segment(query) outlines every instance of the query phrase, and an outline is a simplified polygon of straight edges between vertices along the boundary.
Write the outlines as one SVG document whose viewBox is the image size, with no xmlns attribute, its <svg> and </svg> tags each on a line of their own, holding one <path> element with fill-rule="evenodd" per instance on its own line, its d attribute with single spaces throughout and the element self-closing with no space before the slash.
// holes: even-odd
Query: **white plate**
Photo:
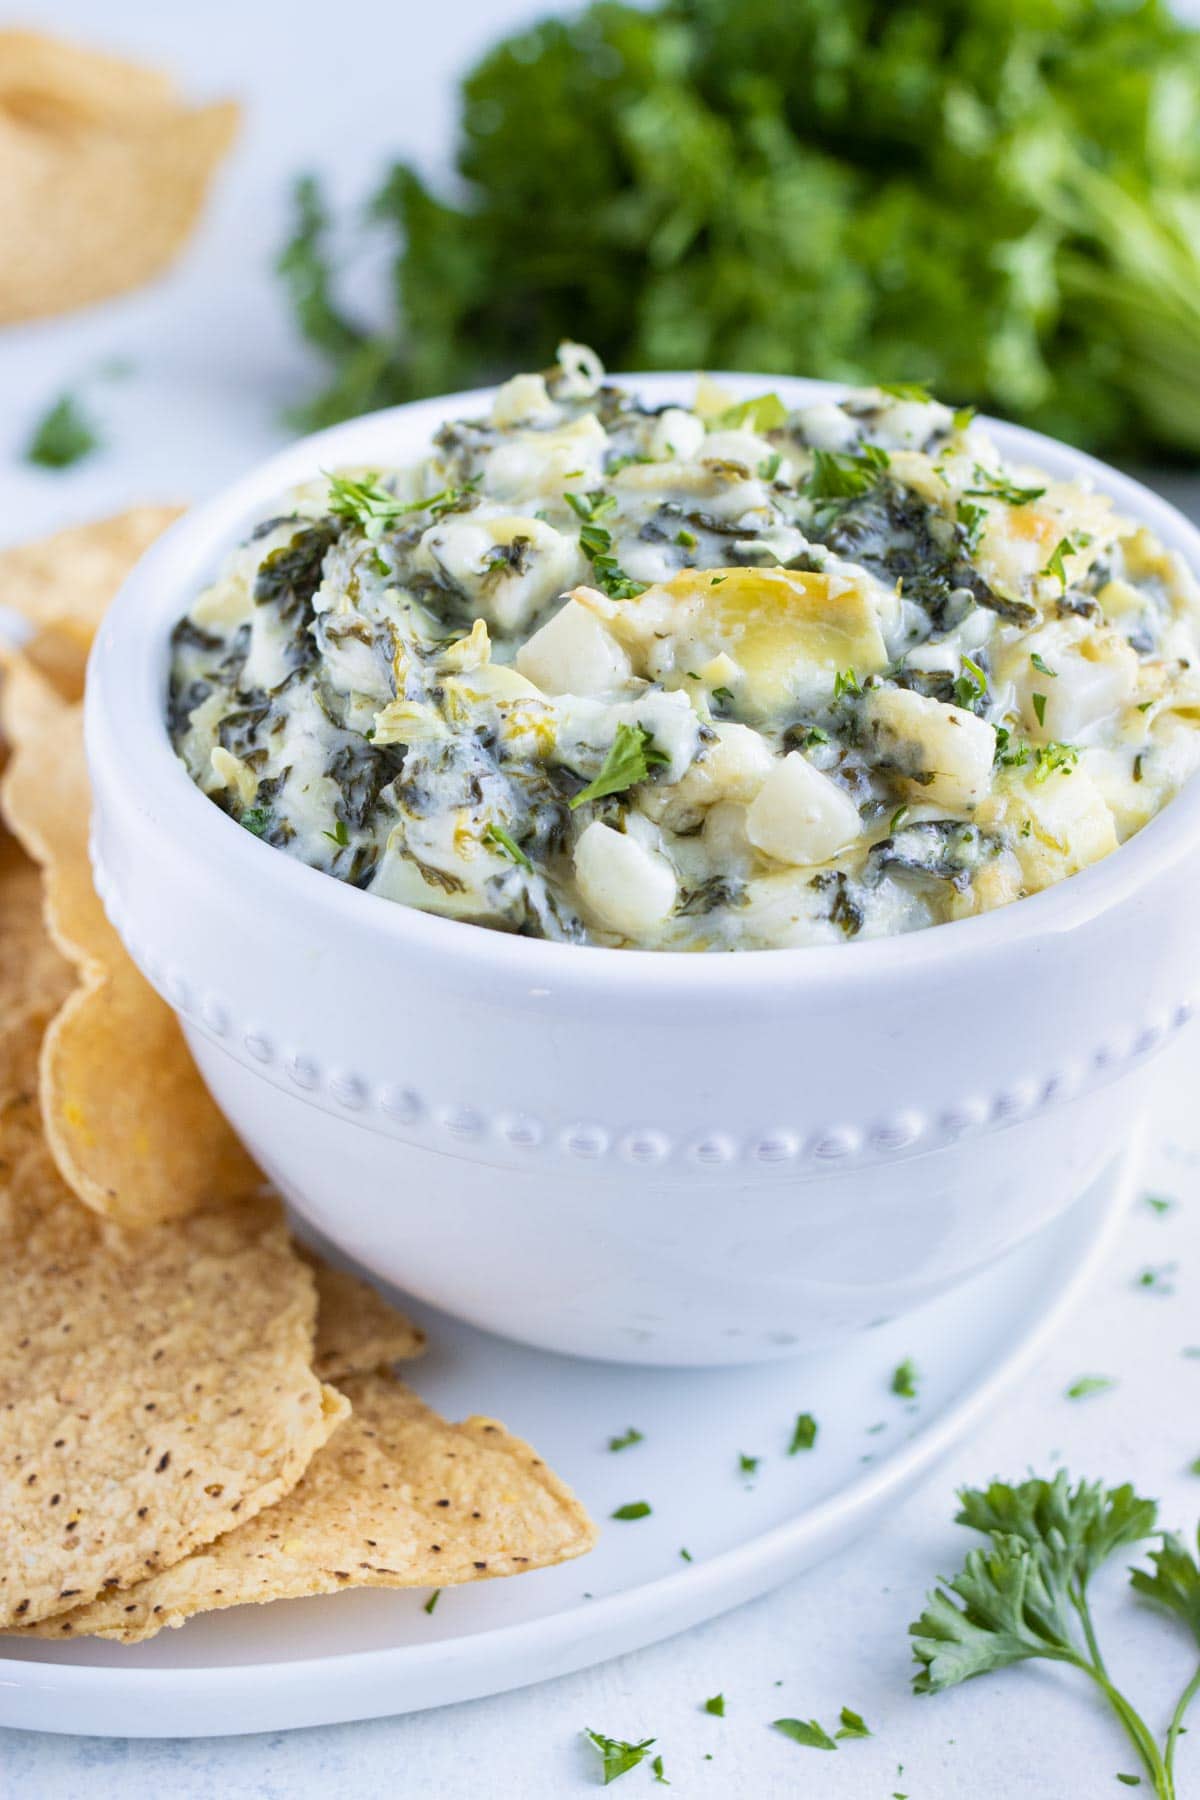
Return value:
<svg viewBox="0 0 1200 1800">
<path fill-rule="evenodd" d="M 209 1615 L 139 1646 L 4 1641 L 0 1667 L 0 1725 L 59 1732 L 141 1737 L 226 1734 L 316 1725 L 389 1715 L 492 1694 L 578 1669 L 668 1636 L 766 1591 L 862 1533 L 979 1421 L 1040 1350 L 1101 1259 L 1124 1204 L 1127 1183 L 1115 1170 L 1039 1237 L 964 1289 L 828 1355 L 753 1367 L 706 1371 L 648 1370 L 570 1360 L 508 1344 L 440 1317 L 429 1319 L 434 1349 L 412 1373 L 420 1393 L 451 1417 L 492 1412 L 539 1447 L 605 1524 L 600 1547 L 587 1559 L 553 1570 L 443 1592 L 432 1616 L 423 1610 L 427 1592 L 359 1592 Z M 790 1457 L 786 1452 L 796 1413 L 811 1412 L 820 1423 L 816 1447 Z M 910 1357 L 920 1373 L 918 1401 L 906 1402 L 889 1391 L 893 1368 Z M 644 1499 L 652 1515 L 633 1522 L 607 1522 L 615 1507 Z M 645 1441 L 611 1454 L 606 1440 L 634 1425 Z M 753 1478 L 739 1471 L 741 1453 L 761 1458 Z"/>
</svg>

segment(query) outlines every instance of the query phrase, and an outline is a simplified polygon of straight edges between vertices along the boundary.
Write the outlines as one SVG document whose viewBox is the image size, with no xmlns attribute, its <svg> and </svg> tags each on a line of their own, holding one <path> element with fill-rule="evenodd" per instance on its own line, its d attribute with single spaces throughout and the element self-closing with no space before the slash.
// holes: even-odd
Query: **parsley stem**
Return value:
<svg viewBox="0 0 1200 1800">
<path fill-rule="evenodd" d="M 1165 1762 L 1165 1770 L 1168 1781 L 1171 1785 L 1168 1792 L 1173 1794 L 1174 1760 L 1177 1739 L 1181 1731 L 1184 1717 L 1192 1701 L 1200 1690 L 1200 1665 L 1182 1694 L 1171 1718 L 1166 1741 Z"/>
<path fill-rule="evenodd" d="M 1078 1666 L 1085 1670 L 1101 1689 L 1124 1727 L 1154 1785 L 1155 1800 L 1175 1800 L 1174 1784 L 1170 1770 L 1164 1765 L 1152 1733 L 1131 1703 L 1112 1683 L 1102 1669 L 1094 1664 L 1080 1659 Z"/>
</svg>

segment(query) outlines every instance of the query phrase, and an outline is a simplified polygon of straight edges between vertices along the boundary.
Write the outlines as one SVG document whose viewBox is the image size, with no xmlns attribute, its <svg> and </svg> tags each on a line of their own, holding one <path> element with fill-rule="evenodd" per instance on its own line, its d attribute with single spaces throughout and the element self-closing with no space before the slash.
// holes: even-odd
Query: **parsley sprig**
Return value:
<svg viewBox="0 0 1200 1800">
<path fill-rule="evenodd" d="M 575 810 L 587 802 L 624 792 L 647 778 L 652 768 L 668 764 L 671 758 L 655 745 L 652 733 L 642 726 L 622 722 L 617 727 L 616 735 L 597 776 L 569 801 L 570 810 Z"/>
<path fill-rule="evenodd" d="M 1128 1484 L 1109 1489 L 1098 1482 L 1079 1481 L 1073 1488 L 1064 1470 L 1051 1481 L 1034 1477 L 1015 1485 L 994 1481 L 986 1489 L 962 1489 L 957 1520 L 986 1537 L 987 1547 L 970 1550 L 959 1573 L 927 1596 L 925 1612 L 910 1628 L 918 1671 L 913 1684 L 919 1693 L 938 1693 L 967 1679 L 1027 1661 L 1042 1660 L 1073 1667 L 1088 1677 L 1105 1697 L 1136 1750 L 1158 1800 L 1175 1800 L 1174 1763 L 1177 1742 L 1188 1706 L 1200 1688 L 1200 1666 L 1179 1697 L 1162 1751 L 1134 1704 L 1113 1684 L 1101 1650 L 1089 1602 L 1090 1578 L 1118 1551 L 1139 1544 L 1155 1532 L 1156 1503 L 1140 1498 Z M 1175 1615 L 1200 1646 L 1200 1567 L 1179 1537 L 1167 1532 L 1150 1556 L 1151 1570 L 1133 1570 L 1133 1589 Z"/>
</svg>

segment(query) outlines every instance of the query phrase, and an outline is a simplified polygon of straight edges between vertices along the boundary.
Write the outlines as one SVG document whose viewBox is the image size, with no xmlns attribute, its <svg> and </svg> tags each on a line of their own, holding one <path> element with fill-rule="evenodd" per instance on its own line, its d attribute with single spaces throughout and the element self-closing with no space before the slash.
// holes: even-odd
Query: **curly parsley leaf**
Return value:
<svg viewBox="0 0 1200 1800">
<path fill-rule="evenodd" d="M 25 461 L 40 467 L 57 470 L 73 466 L 100 447 L 101 440 L 78 400 L 68 393 L 58 399 L 37 424 L 25 451 Z"/>
<path fill-rule="evenodd" d="M 570 800 L 569 807 L 574 810 L 588 802 L 623 792 L 647 779 L 653 767 L 669 764 L 670 757 L 655 745 L 652 733 L 642 726 L 623 722 L 618 725 L 614 739 L 597 776 Z"/>
<path fill-rule="evenodd" d="M 1152 1572 L 1136 1568 L 1131 1571 L 1131 1584 L 1135 1591 L 1171 1612 L 1200 1644 L 1200 1567 L 1182 1538 L 1177 1533 L 1167 1532 L 1162 1535 L 1160 1548 L 1149 1552 Z"/>
<path fill-rule="evenodd" d="M 436 517 L 459 506 L 471 493 L 473 484 L 443 490 L 410 502 L 403 501 L 382 486 L 377 475 L 372 473 L 357 478 L 330 473 L 326 476 L 329 484 L 329 512 L 358 526 L 370 542 L 378 541 L 386 530 L 404 516 L 427 510 Z"/>
<path fill-rule="evenodd" d="M 1111 1681 L 1098 1642 L 1088 1600 L 1088 1581 L 1119 1550 L 1144 1541 L 1155 1528 L 1156 1507 L 1126 1484 L 1110 1489 L 1098 1482 L 1071 1482 L 1062 1470 L 1051 1482 L 1036 1477 L 1015 1485 L 996 1481 L 984 1489 L 962 1489 L 958 1521 L 988 1536 L 988 1547 L 970 1550 L 959 1573 L 927 1595 L 925 1611 L 909 1629 L 918 1670 L 913 1683 L 918 1692 L 931 1693 L 1020 1662 L 1038 1659 L 1069 1665 L 1086 1675 L 1101 1690 L 1134 1746 L 1160 1800 L 1171 1800 L 1174 1745 L 1184 1710 L 1200 1683 L 1200 1669 L 1180 1699 L 1163 1754 L 1140 1714 Z M 1141 1582 L 1194 1629 L 1192 1605 L 1200 1576 L 1177 1540 L 1172 1540 L 1165 1575 L 1143 1573 Z"/>
<path fill-rule="evenodd" d="M 866 444 L 857 452 L 844 454 L 817 449 L 813 450 L 813 465 L 805 485 L 805 491 L 811 499 L 823 501 L 856 499 L 870 491 L 890 465 L 889 454 L 879 446 Z"/>
</svg>

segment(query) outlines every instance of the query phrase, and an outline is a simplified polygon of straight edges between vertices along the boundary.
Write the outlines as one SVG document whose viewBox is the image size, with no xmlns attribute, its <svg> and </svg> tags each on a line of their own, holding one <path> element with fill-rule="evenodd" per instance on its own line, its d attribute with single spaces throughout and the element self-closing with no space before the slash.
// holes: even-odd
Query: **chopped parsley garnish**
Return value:
<svg viewBox="0 0 1200 1800">
<path fill-rule="evenodd" d="M 1084 1375 L 1075 1379 L 1066 1390 L 1066 1397 L 1072 1400 L 1084 1399 L 1113 1389 L 1117 1384 L 1114 1378 L 1100 1375 Z"/>
<path fill-rule="evenodd" d="M 846 695 L 859 696 L 862 691 L 858 676 L 853 669 L 836 672 L 833 693 L 833 699 L 835 703 Z"/>
<path fill-rule="evenodd" d="M 905 1359 L 893 1370 L 890 1386 L 892 1394 L 905 1399 L 915 1399 L 917 1395 L 918 1372 L 912 1359 Z"/>
<path fill-rule="evenodd" d="M 357 525 L 369 541 L 377 541 L 385 531 L 403 516 L 427 510 L 436 517 L 460 505 L 478 484 L 477 479 L 458 488 L 448 488 L 412 502 L 402 501 L 381 485 L 378 476 L 372 473 L 359 478 L 329 474 L 329 513 Z"/>
<path fill-rule="evenodd" d="M 964 490 L 966 497 L 998 500 L 1010 506 L 1021 506 L 1032 502 L 1042 497 L 1046 491 L 1044 487 L 1019 488 L 976 464 L 973 477 L 978 485 Z"/>
<path fill-rule="evenodd" d="M 780 452 L 775 452 L 758 463 L 757 474 L 760 479 L 772 483 L 777 477 L 782 461 L 782 456 Z"/>
<path fill-rule="evenodd" d="M 1075 547 L 1069 539 L 1064 537 L 1060 539 L 1041 574 L 1056 577 L 1065 590 L 1068 580 L 1065 568 L 1064 558 L 1075 553 Z"/>
<path fill-rule="evenodd" d="M 913 382 L 878 383 L 881 392 L 895 399 L 926 404 L 932 402 L 934 397 L 925 385 Z"/>
<path fill-rule="evenodd" d="M 956 519 L 963 532 L 964 546 L 969 554 L 974 554 L 978 547 L 982 532 L 988 516 L 986 507 L 976 505 L 969 500 L 958 500 L 956 507 Z"/>
<path fill-rule="evenodd" d="M 336 846 L 340 848 L 348 847 L 350 842 L 348 829 L 344 820 L 338 819 L 332 831 L 326 831 L 323 835 Z"/>
<path fill-rule="evenodd" d="M 440 1597 L 441 1589 L 435 1589 L 424 1604 L 423 1610 L 427 1615 L 432 1615 L 436 1607 Z"/>
<path fill-rule="evenodd" d="M 101 441 L 78 401 L 71 394 L 63 394 L 50 408 L 36 426 L 25 451 L 26 462 L 48 469 L 61 469 L 69 467 L 80 461 L 97 449 Z"/>
<path fill-rule="evenodd" d="M 771 1722 L 773 1728 L 799 1745 L 827 1751 L 834 1751 L 837 1747 L 835 1742 L 816 1720 L 805 1721 L 793 1718 L 782 1718 Z"/>
<path fill-rule="evenodd" d="M 918 1693 L 937 1693 L 962 1682 L 1022 1662 L 1040 1659 L 1084 1673 L 1109 1703 L 1136 1750 L 1153 1792 L 1163 1800 L 1174 1797 L 1174 1758 L 1187 1707 L 1200 1688 L 1200 1667 L 1178 1698 L 1161 1751 L 1152 1732 L 1128 1698 L 1115 1688 L 1101 1652 L 1087 1596 L 1091 1577 L 1116 1553 L 1138 1545 L 1156 1531 L 1156 1505 L 1139 1497 L 1128 1484 L 1109 1489 L 1101 1483 L 1081 1481 L 1073 1487 L 1062 1470 L 1052 1482 L 1034 1477 L 1013 1486 L 996 1480 L 985 1489 L 961 1489 L 957 1521 L 985 1537 L 985 1546 L 969 1551 L 960 1572 L 927 1595 L 926 1610 L 910 1628 L 918 1671 L 913 1684 Z M 1171 1612 L 1193 1640 L 1200 1643 L 1200 1568 L 1181 1538 L 1167 1531 L 1149 1555 L 1152 1570 L 1133 1569 L 1130 1582 L 1137 1593 Z"/>
<path fill-rule="evenodd" d="M 965 654 L 960 657 L 962 671 L 955 681 L 953 689 L 955 701 L 960 708 L 971 711 L 975 702 L 986 697 L 988 690 L 988 682 L 987 675 L 979 664 Z"/>
<path fill-rule="evenodd" d="M 647 779 L 652 768 L 668 764 L 671 758 L 654 744 L 653 734 L 640 725 L 631 725 L 623 722 L 618 725 L 614 740 L 596 777 L 569 801 L 571 811 L 588 802 L 623 792 Z"/>
<path fill-rule="evenodd" d="M 733 429 L 744 428 L 754 432 L 765 432 L 785 426 L 789 417 L 787 408 L 776 393 L 768 392 L 758 396 L 732 405 L 716 415 L 711 422 L 715 429 Z"/>
<path fill-rule="evenodd" d="M 644 1441 L 644 1434 L 636 1428 L 630 1427 L 623 1434 L 609 1438 L 607 1447 L 610 1452 L 618 1452 Z"/>
<path fill-rule="evenodd" d="M 734 695 L 728 687 L 723 685 L 713 688 L 711 697 L 721 705 L 732 705 L 734 701 Z"/>
<path fill-rule="evenodd" d="M 533 865 L 529 857 L 520 847 L 504 827 L 492 821 L 486 828 L 484 834 L 485 840 L 493 844 L 515 864 L 528 871 L 532 871 Z"/>
<path fill-rule="evenodd" d="M 893 834 L 901 828 L 910 813 L 910 808 L 907 804 L 903 804 L 894 811 L 889 822 L 889 833 Z"/>
<path fill-rule="evenodd" d="M 726 1714 L 726 1703 L 724 1695 L 720 1693 L 707 1699 L 703 1704 L 704 1712 L 716 1717 L 724 1718 Z"/>
<path fill-rule="evenodd" d="M 1048 667 L 1039 652 L 1035 651 L 1030 654 L 1031 664 L 1036 671 L 1052 679 L 1057 679 L 1057 672 Z"/>
<path fill-rule="evenodd" d="M 644 1501 L 639 1501 L 624 1504 L 615 1510 L 610 1516 L 616 1521 L 631 1521 L 640 1519 L 650 1515 L 652 1511 L 650 1504 Z"/>
<path fill-rule="evenodd" d="M 1174 1209 L 1176 1203 L 1172 1198 L 1151 1194 L 1142 1195 L 1143 1203 L 1159 1216 L 1164 1216 Z"/>
<path fill-rule="evenodd" d="M 563 498 L 583 523 L 591 523 L 616 509 L 618 502 L 616 496 L 607 492 L 603 489 L 596 489 L 583 494 L 571 491 L 564 491 Z"/>
<path fill-rule="evenodd" d="M 1059 772 L 1069 775 L 1077 765 L 1080 751 L 1074 746 L 1055 741 L 1034 749 L 1035 772 L 1034 777 L 1035 783 L 1042 784 L 1052 775 Z"/>
<path fill-rule="evenodd" d="M 821 500 L 841 500 L 861 497 L 873 487 L 890 464 L 888 453 L 880 447 L 867 444 L 857 453 L 841 454 L 818 449 L 813 450 L 813 466 L 805 484 L 805 491 L 810 498 Z"/>
<path fill-rule="evenodd" d="M 955 432 L 963 432 L 970 424 L 976 415 L 977 409 L 973 406 L 968 405 L 957 409 L 954 413 L 952 423 Z"/>
<path fill-rule="evenodd" d="M 811 726 L 804 729 L 803 734 L 798 741 L 798 747 L 807 748 L 816 745 L 821 745 L 830 743 L 829 733 L 817 726 Z"/>
<path fill-rule="evenodd" d="M 757 1456 L 748 1455 L 744 1453 L 739 1453 L 739 1469 L 741 1473 L 750 1476 L 754 1475 L 758 1470 L 761 1459 Z"/>
<path fill-rule="evenodd" d="M 240 815 L 239 822 L 243 827 L 254 835 L 262 838 L 270 827 L 271 819 L 270 809 L 265 807 L 252 807 L 247 809 Z"/>
<path fill-rule="evenodd" d="M 1044 693 L 1034 692 L 1031 697 L 1033 707 L 1039 726 L 1044 726 L 1047 697 Z"/>
<path fill-rule="evenodd" d="M 584 1731 L 585 1738 L 601 1753 L 603 1772 L 603 1785 L 608 1785 L 640 1764 L 646 1757 L 656 1741 L 652 1738 L 633 1743 L 612 1739 L 589 1728 Z"/>
<path fill-rule="evenodd" d="M 793 1455 L 813 1448 L 818 1434 L 818 1424 L 812 1414 L 805 1412 L 797 1415 L 787 1453 Z"/>
<path fill-rule="evenodd" d="M 681 528 L 676 534 L 675 540 L 676 546 L 687 548 L 694 548 L 698 541 L 696 534 L 687 528 Z"/>
<path fill-rule="evenodd" d="M 840 1727 L 835 1734 L 835 1738 L 849 1740 L 866 1738 L 872 1735 L 861 1715 L 844 1705 L 840 1712 Z"/>
<path fill-rule="evenodd" d="M 997 725 L 995 729 L 996 737 L 996 746 L 994 760 L 997 767 L 1020 767 L 1026 765 L 1030 760 L 1032 752 L 1027 744 L 1013 739 L 1011 731 L 1008 727 Z"/>
<path fill-rule="evenodd" d="M 692 1555 L 685 1547 L 681 1547 L 679 1554 L 682 1560 L 691 1563 L 695 1560 Z"/>
<path fill-rule="evenodd" d="M 651 1768 L 654 1776 L 655 1782 L 664 1785 L 671 1785 L 664 1771 L 664 1760 L 662 1755 L 658 1754 L 652 1759 Z"/>
</svg>

